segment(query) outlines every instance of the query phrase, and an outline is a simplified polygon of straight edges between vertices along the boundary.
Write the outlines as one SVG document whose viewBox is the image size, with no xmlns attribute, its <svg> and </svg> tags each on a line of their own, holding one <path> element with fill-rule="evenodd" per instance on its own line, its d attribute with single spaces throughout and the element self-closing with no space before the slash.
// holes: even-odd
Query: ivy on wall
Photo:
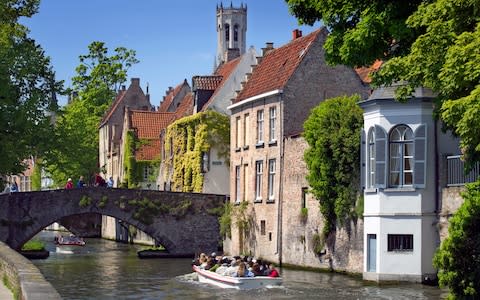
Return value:
<svg viewBox="0 0 480 300">
<path fill-rule="evenodd" d="M 139 140 L 136 136 L 134 130 L 128 130 L 124 144 L 124 155 L 123 159 L 124 163 L 124 176 L 123 187 L 132 188 L 138 188 L 141 182 L 144 181 L 143 176 L 143 171 L 145 167 L 149 166 L 153 171 L 151 175 L 148 179 L 148 181 L 155 181 L 157 175 L 160 162 L 160 159 L 150 160 L 136 160 L 134 152 L 149 141 L 141 139 Z"/>
<path fill-rule="evenodd" d="M 171 187 L 173 191 L 194 192 L 201 192 L 203 188 L 202 158 L 204 153 L 208 153 L 213 146 L 217 149 L 219 156 L 224 159 L 225 163 L 229 165 L 230 124 L 228 116 L 212 111 L 206 111 L 182 118 L 178 120 L 169 126 L 166 131 L 165 146 L 165 158 L 164 162 L 167 170 L 172 170 Z M 164 176 L 169 176 L 167 171 Z"/>
<path fill-rule="evenodd" d="M 31 181 L 31 187 L 33 191 L 40 191 L 41 189 L 41 176 L 42 168 L 41 159 L 37 159 L 35 162 L 34 167 L 32 172 Z"/>
</svg>

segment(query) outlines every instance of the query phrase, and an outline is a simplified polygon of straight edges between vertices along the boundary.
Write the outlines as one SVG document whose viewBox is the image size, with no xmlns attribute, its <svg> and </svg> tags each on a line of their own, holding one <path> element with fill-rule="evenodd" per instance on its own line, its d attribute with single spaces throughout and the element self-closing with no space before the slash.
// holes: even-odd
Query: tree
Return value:
<svg viewBox="0 0 480 300">
<path fill-rule="evenodd" d="M 439 271 L 438 275 L 440 286 L 449 286 L 450 292 L 450 298 L 457 299 L 473 299 L 477 297 L 480 292 L 480 270 L 478 266 L 480 265 L 480 234 L 477 232 L 480 225 L 480 182 L 467 185 L 467 191 L 462 194 L 464 201 L 462 205 L 450 220 L 448 231 L 449 233 L 448 237 L 443 241 L 434 258 L 434 265 Z"/>
<path fill-rule="evenodd" d="M 46 159 L 49 171 L 57 184 L 65 182 L 66 178 L 81 176 L 91 177 L 99 171 L 98 160 L 98 149 L 99 139 L 98 128 L 101 119 L 113 101 L 117 90 L 122 83 L 126 81 L 127 70 L 138 61 L 135 57 L 135 51 L 121 47 L 116 48 L 113 55 L 108 55 L 108 49 L 103 42 L 93 42 L 88 47 L 89 53 L 85 55 L 80 55 L 80 64 L 76 69 L 77 75 L 72 79 L 73 85 L 72 89 L 77 96 L 62 110 L 58 119 L 55 132 L 56 142 L 54 147 Z"/>
<path fill-rule="evenodd" d="M 360 135 L 363 122 L 363 110 L 355 103 L 361 99 L 358 95 L 349 97 L 339 97 L 326 100 L 313 109 L 310 115 L 304 124 L 304 136 L 309 146 L 304 155 L 308 170 L 307 179 L 314 195 L 320 202 L 320 208 L 325 220 L 323 232 L 323 238 L 327 237 L 335 228 L 337 221 L 342 225 L 344 221 L 351 217 L 359 192 Z"/>
<path fill-rule="evenodd" d="M 28 37 L 29 29 L 18 23 L 20 17 L 30 17 L 38 11 L 39 0 L 12 0 L 0 2 L 0 146 L 0 174 L 18 174 L 25 170 L 24 160 L 32 156 L 42 155 L 52 142 L 52 127 L 47 111 L 56 111 L 56 92 L 61 91 L 62 82 L 55 82 L 55 74 L 50 64 L 50 60 L 39 45 L 32 39 Z"/>
<path fill-rule="evenodd" d="M 397 90 L 397 99 L 404 101 L 411 95 L 415 87 L 422 86 L 430 88 L 438 94 L 437 112 L 449 130 L 461 138 L 461 146 L 468 165 L 480 160 L 480 118 L 477 117 L 480 110 L 480 25 L 478 24 L 480 7 L 479 1 L 470 0 L 400 1 L 359 1 L 331 1 L 287 0 L 292 13 L 296 15 L 300 22 L 310 24 L 319 19 L 332 30 L 325 45 L 327 60 L 333 64 L 345 64 L 351 66 L 367 66 L 377 59 L 385 60 L 384 66 L 373 76 L 373 85 L 388 85 L 396 81 L 404 81 L 409 84 Z"/>
</svg>

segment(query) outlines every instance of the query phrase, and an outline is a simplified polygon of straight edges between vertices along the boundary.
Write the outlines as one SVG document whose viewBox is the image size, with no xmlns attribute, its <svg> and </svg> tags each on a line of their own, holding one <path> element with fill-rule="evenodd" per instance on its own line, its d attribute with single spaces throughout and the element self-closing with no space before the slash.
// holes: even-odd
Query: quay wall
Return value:
<svg viewBox="0 0 480 300">
<path fill-rule="evenodd" d="M 61 299 L 59 294 L 48 281 L 47 282 L 37 267 L 19 253 L 12 249 L 2 242 L 0 242 L 0 276 L 2 280 L 0 284 L 4 284 L 9 287 L 12 291 L 15 299 L 30 300 L 38 300 L 51 299 L 49 300 Z"/>
</svg>

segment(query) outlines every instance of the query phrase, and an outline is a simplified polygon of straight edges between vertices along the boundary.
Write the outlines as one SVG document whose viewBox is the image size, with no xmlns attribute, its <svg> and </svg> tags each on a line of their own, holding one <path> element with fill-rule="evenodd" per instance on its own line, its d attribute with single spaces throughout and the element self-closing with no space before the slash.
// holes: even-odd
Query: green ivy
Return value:
<svg viewBox="0 0 480 300">
<path fill-rule="evenodd" d="M 176 191 L 191 192 L 202 192 L 203 186 L 202 159 L 203 153 L 209 152 L 214 144 L 220 157 L 224 159 L 225 163 L 229 165 L 230 122 L 228 116 L 212 111 L 206 111 L 190 116 L 185 117 L 176 121 L 167 128 L 165 143 L 165 151 L 166 157 L 164 162 L 167 170 L 173 168 L 172 185 L 172 190 Z M 167 171 L 164 176 L 170 176 Z M 173 152 L 173 156 L 169 155 Z"/>
<path fill-rule="evenodd" d="M 237 226 L 238 230 L 244 233 L 248 232 L 250 228 L 250 217 L 247 213 L 248 201 L 243 201 L 239 204 L 233 205 L 229 202 L 225 203 L 223 208 L 223 212 L 219 218 L 220 230 L 221 235 L 231 238 L 231 233 L 232 225 Z"/>
<path fill-rule="evenodd" d="M 35 162 L 31 178 L 32 191 L 40 191 L 41 189 L 41 174 L 42 168 L 41 159 L 37 159 Z"/>
<path fill-rule="evenodd" d="M 92 199 L 90 197 L 86 196 L 82 196 L 82 197 L 79 203 L 79 206 L 83 208 L 83 207 L 87 207 L 87 206 L 91 205 Z"/>
</svg>

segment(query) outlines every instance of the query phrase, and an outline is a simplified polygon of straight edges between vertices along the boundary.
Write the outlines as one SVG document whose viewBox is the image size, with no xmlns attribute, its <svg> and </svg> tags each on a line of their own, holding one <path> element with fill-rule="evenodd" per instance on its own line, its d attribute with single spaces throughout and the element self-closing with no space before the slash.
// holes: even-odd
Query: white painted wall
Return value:
<svg viewBox="0 0 480 300">
<path fill-rule="evenodd" d="M 226 163 L 224 157 L 219 157 L 217 149 L 215 147 L 211 147 L 210 154 L 209 171 L 204 174 L 203 193 L 218 194 L 222 194 L 226 195 L 230 193 L 229 182 L 230 184 L 229 171 L 230 173 L 229 167 Z"/>
</svg>

